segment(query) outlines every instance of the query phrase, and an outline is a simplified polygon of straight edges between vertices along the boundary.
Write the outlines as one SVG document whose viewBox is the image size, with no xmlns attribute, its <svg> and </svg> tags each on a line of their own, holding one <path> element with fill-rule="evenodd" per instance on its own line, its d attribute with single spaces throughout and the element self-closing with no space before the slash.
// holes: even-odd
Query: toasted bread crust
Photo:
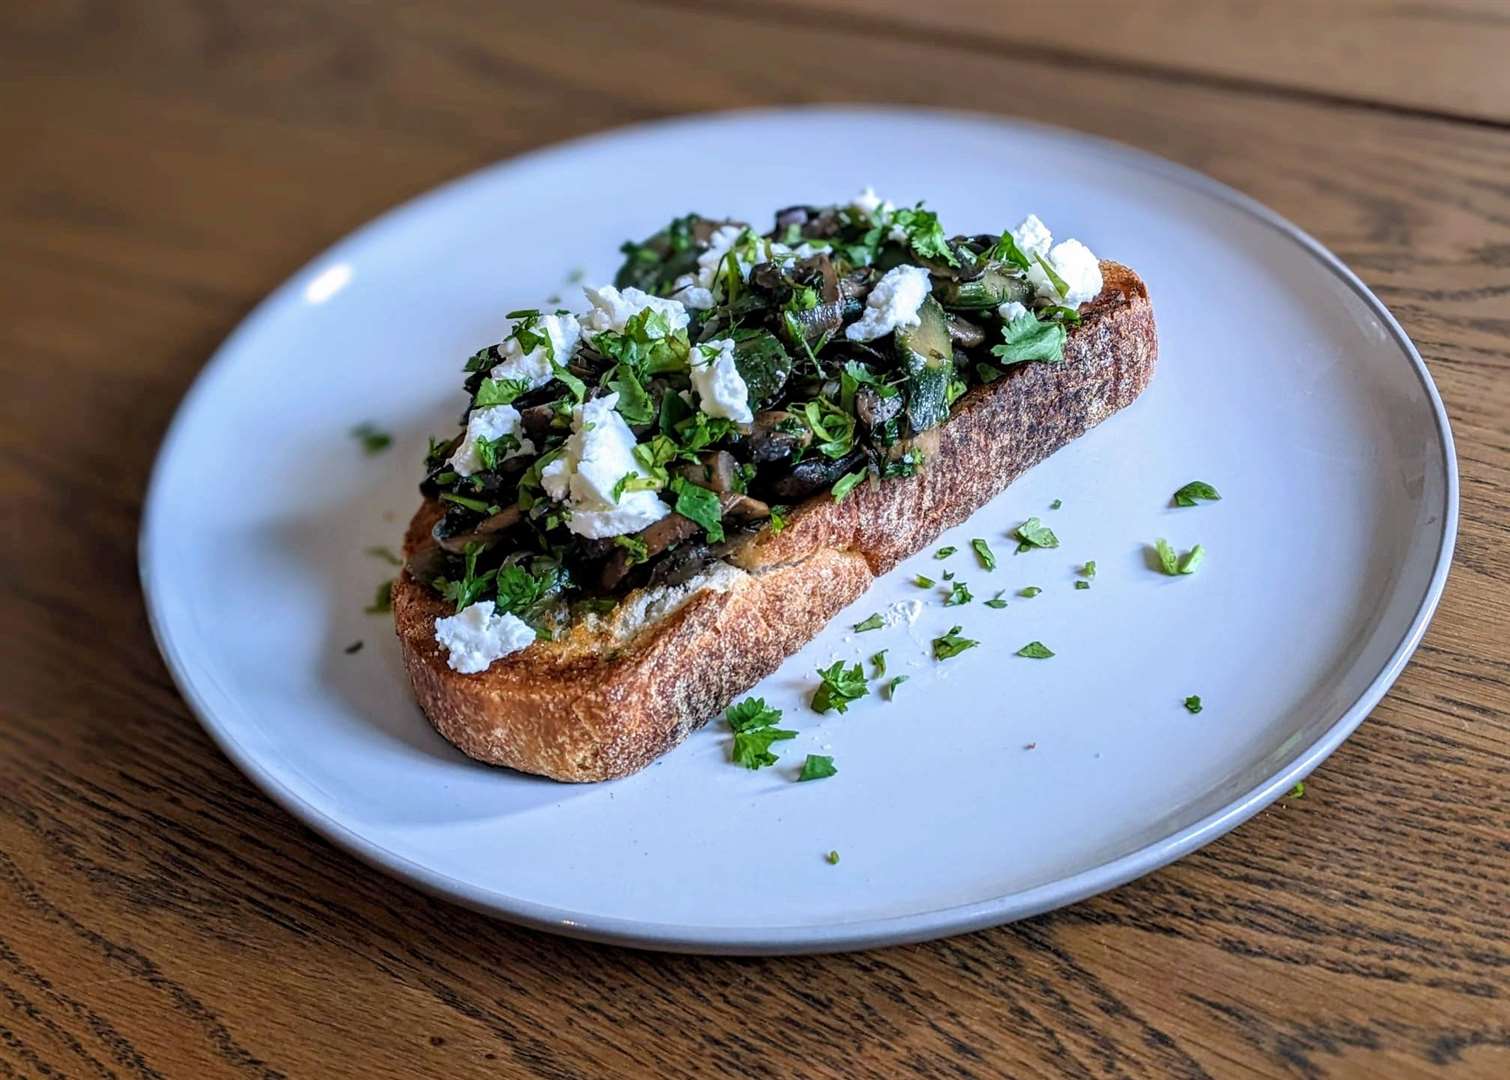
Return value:
<svg viewBox="0 0 1510 1080">
<path fill-rule="evenodd" d="M 738 570 L 724 570 L 684 598 L 659 597 L 664 614 L 645 613 L 646 595 L 630 596 L 609 616 L 585 620 L 555 642 L 539 642 L 473 676 L 453 672 L 434 636 L 434 620 L 451 612 L 448 604 L 405 571 L 393 587 L 394 615 L 404 660 L 417 700 L 438 732 L 473 758 L 567 781 L 594 781 L 624 776 L 645 766 L 778 666 L 885 572 L 992 499 L 1016 476 L 1134 400 L 1152 377 L 1158 351 L 1153 314 L 1142 279 L 1120 264 L 1102 262 L 1104 289 L 1070 333 L 1062 365 L 1021 364 L 995 383 L 974 387 L 939 429 L 922 473 L 913 479 L 863 483 L 839 504 L 824 493 L 798 506 L 779 535 L 766 530 L 741 554 Z M 415 515 L 406 538 L 405 555 L 425 541 L 440 510 L 429 502 Z"/>
</svg>

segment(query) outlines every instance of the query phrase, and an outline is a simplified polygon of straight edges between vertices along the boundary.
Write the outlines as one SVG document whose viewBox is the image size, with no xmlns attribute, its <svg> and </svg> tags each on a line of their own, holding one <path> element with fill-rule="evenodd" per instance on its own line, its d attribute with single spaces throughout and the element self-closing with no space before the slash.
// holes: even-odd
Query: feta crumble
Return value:
<svg viewBox="0 0 1510 1080">
<path fill-rule="evenodd" d="M 1011 230 L 1011 235 L 1019 250 L 1030 258 L 1035 254 L 1047 256 L 1052 242 L 1051 232 L 1038 216 L 1030 213 L 1015 229 Z"/>
<path fill-rule="evenodd" d="M 568 503 L 571 513 L 566 525 L 572 533 L 592 540 L 636 532 L 670 514 L 670 508 L 653 490 L 625 491 L 615 503 L 612 490 L 626 474 L 650 475 L 632 454 L 637 441 L 617 409 L 618 394 L 612 393 L 577 406 L 573 412 L 573 431 L 563 445 L 560 454 L 541 469 L 541 485 L 551 498 Z"/>
<path fill-rule="evenodd" d="M 735 344 L 732 339 L 724 338 L 703 343 L 692 348 L 690 356 L 690 377 L 698 398 L 701 410 L 710 417 L 726 418 L 741 424 L 753 423 L 753 417 L 748 398 L 748 388 L 735 363 Z"/>
<path fill-rule="evenodd" d="M 551 360 L 553 351 L 555 363 L 564 367 L 569 361 L 581 337 L 581 331 L 577 319 L 572 316 L 544 315 L 537 320 L 533 328 L 535 332 L 544 334 L 551 342 L 551 350 L 547 350 L 542 344 L 525 353 L 516 336 L 505 337 L 498 347 L 505 358 L 492 368 L 489 374 L 492 379 L 517 379 L 526 382 L 531 390 L 548 384 L 554 376 Z"/>
<path fill-rule="evenodd" d="M 484 671 L 495 661 L 525 648 L 536 639 L 536 631 L 512 613 L 496 613 L 494 601 L 482 600 L 453 615 L 435 620 L 435 639 L 448 652 L 447 663 L 452 669 L 463 674 L 475 674 Z"/>
<path fill-rule="evenodd" d="M 652 296 L 637 288 L 629 287 L 621 291 L 612 286 L 606 285 L 601 287 L 583 287 L 591 308 L 576 318 L 581 332 L 589 341 L 599 333 L 607 331 L 622 332 L 629 321 L 647 308 L 656 310 L 666 317 L 670 332 L 685 328 L 690 317 L 681 301 Z"/>
<path fill-rule="evenodd" d="M 894 212 L 895 208 L 893 203 L 878 196 L 872 186 L 868 185 L 851 201 L 850 208 L 868 217 L 874 221 L 879 221 Z"/>
<path fill-rule="evenodd" d="M 997 307 L 997 312 L 1000 318 L 1008 323 L 1028 313 L 1028 309 L 1021 303 L 1017 301 L 1006 301 Z"/>
<path fill-rule="evenodd" d="M 1055 245 L 1048 254 L 1046 260 L 1064 282 L 1068 291 L 1062 295 L 1042 267 L 1036 263 L 1028 270 L 1027 279 L 1034 287 L 1040 299 L 1053 304 L 1074 308 L 1098 295 L 1104 285 L 1097 257 L 1081 241 L 1070 239 Z"/>
<path fill-rule="evenodd" d="M 477 445 L 480 439 L 493 441 L 505 436 L 513 436 L 519 444 L 501 456 L 500 461 L 526 454 L 533 454 L 535 450 L 534 441 L 522 435 L 521 414 L 511 404 L 473 409 L 467 419 L 466 433 L 447 464 L 462 477 L 469 477 L 484 467 Z"/>
<path fill-rule="evenodd" d="M 931 279 L 927 270 L 920 267 L 903 265 L 888 271 L 874 287 L 867 298 L 866 306 L 859 320 L 845 328 L 845 337 L 852 341 L 863 342 L 875 340 L 898 329 L 916 326 L 920 323 L 919 309 L 931 290 Z"/>
</svg>

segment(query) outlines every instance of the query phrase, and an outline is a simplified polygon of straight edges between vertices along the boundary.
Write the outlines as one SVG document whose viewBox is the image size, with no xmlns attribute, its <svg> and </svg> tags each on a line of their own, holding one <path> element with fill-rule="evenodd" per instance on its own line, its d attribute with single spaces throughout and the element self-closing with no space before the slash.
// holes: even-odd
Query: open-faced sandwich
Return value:
<svg viewBox="0 0 1510 1080">
<path fill-rule="evenodd" d="M 893 207 L 868 190 L 848 205 L 781 209 L 766 232 L 740 222 L 686 215 L 642 243 L 630 243 L 614 285 L 585 288 L 586 310 L 512 311 L 508 336 L 467 361 L 465 430 L 432 445 L 393 600 L 405 662 L 420 705 L 439 732 L 474 758 L 568 781 L 619 777 L 643 767 L 774 669 L 887 570 L 999 493 L 1018 474 L 1132 401 L 1150 381 L 1157 350 L 1153 313 L 1141 279 L 1071 238 L 1057 243 L 1035 215 L 1003 234 L 948 236 L 929 210 Z"/>
</svg>

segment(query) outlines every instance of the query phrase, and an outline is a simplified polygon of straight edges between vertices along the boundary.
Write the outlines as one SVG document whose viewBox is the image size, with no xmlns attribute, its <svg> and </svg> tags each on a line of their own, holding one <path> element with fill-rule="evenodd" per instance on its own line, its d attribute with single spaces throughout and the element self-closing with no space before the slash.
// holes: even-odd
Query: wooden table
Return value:
<svg viewBox="0 0 1510 1080">
<path fill-rule="evenodd" d="M 1493 0 L 1411 5 L 1371 0 L 1315 6 L 1211 0 L 1025 5 L 795 0 L 734 6 L 558 0 L 528 12 L 487 4 L 366 4 L 159 0 L 134 6 L 60 0 L 0 10 L 0 485 L 5 501 L 0 749 L 0 1076 L 99 1076 L 750 1075 L 1510 1075 L 1510 129 L 1510 7 Z M 1464 482 L 1457 562 L 1438 616 L 1411 666 L 1369 721 L 1311 780 L 1306 799 L 1276 807 L 1192 857 L 1114 893 L 1022 924 L 926 945 L 828 958 L 733 960 L 639 954 L 520 931 L 416 894 L 330 848 L 262 797 L 212 746 L 175 692 L 146 630 L 134 544 L 146 476 L 165 424 L 207 355 L 256 300 L 314 252 L 392 203 L 473 167 L 563 137 L 682 111 L 812 100 L 903 100 L 1023 115 L 1111 136 L 1202 169 L 1277 208 L 1338 252 L 1396 312 L 1428 360 L 1452 416 Z"/>
</svg>

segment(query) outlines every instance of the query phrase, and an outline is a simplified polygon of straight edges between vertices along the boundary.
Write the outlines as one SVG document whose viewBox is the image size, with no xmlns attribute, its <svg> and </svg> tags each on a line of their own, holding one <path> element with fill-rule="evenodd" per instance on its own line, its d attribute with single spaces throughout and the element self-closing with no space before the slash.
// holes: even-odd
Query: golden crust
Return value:
<svg viewBox="0 0 1510 1080">
<path fill-rule="evenodd" d="M 434 637 L 434 620 L 450 613 L 450 606 L 404 571 L 394 588 L 394 616 L 406 668 L 421 708 L 440 733 L 473 758 L 567 781 L 594 781 L 624 776 L 647 765 L 777 667 L 882 574 L 978 509 L 1022 472 L 1134 400 L 1152 377 L 1158 351 L 1152 310 L 1142 280 L 1120 264 L 1102 263 L 1105 287 L 1070 333 L 1063 365 L 1019 364 L 998 382 L 973 388 L 937 432 L 937 444 L 920 475 L 912 480 L 864 483 L 840 504 L 825 494 L 796 507 L 781 534 L 764 531 L 741 556 L 739 570 L 724 568 L 684 596 L 632 593 L 608 616 L 584 620 L 555 642 L 539 642 L 475 675 L 454 673 Z M 440 510 L 427 502 L 412 520 L 405 544 L 406 555 L 426 539 Z"/>
</svg>

